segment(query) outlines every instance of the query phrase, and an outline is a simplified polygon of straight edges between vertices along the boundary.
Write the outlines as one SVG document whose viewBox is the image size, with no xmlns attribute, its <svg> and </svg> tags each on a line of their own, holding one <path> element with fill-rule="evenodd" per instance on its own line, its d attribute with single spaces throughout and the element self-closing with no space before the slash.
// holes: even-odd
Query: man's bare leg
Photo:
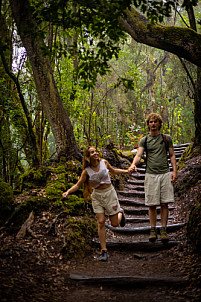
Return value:
<svg viewBox="0 0 201 302">
<path fill-rule="evenodd" d="M 149 209 L 149 215 L 150 223 L 151 227 L 156 227 L 157 215 L 156 206 L 150 206 Z"/>
</svg>

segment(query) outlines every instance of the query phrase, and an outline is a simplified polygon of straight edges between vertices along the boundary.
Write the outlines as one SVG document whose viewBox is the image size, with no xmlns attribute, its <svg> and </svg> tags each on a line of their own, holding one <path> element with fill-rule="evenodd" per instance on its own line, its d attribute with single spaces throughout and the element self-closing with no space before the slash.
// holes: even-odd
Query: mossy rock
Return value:
<svg viewBox="0 0 201 302">
<path fill-rule="evenodd" d="M 91 203 L 83 199 L 85 198 L 79 198 L 79 197 L 75 195 L 71 195 L 66 198 L 68 199 L 64 199 L 63 202 L 63 203 L 67 210 L 68 209 L 70 215 L 76 216 L 80 216 L 85 214 L 87 209 L 90 208 L 91 208 Z"/>
<path fill-rule="evenodd" d="M 6 221 L 11 213 L 13 205 L 14 205 L 13 191 L 11 186 L 8 184 L 4 182 L 0 182 L 0 225 L 1 225 L 6 222 Z"/>
<path fill-rule="evenodd" d="M 45 190 L 46 196 L 50 201 L 52 201 L 61 200 L 62 198 L 62 193 L 65 191 L 66 187 L 64 183 L 58 180 L 56 180 L 51 182 L 46 186 Z"/>
<path fill-rule="evenodd" d="M 46 185 L 49 174 L 50 176 L 51 170 L 51 169 L 44 166 L 42 166 L 38 168 L 33 168 L 26 171 L 20 178 L 20 190 L 34 188 L 42 187 Z"/>
<path fill-rule="evenodd" d="M 195 248 L 196 250 L 201 251 L 201 204 L 199 204 L 199 205 L 193 208 L 190 213 L 188 222 L 187 227 L 187 236 L 190 240 L 192 244 Z"/>
<path fill-rule="evenodd" d="M 67 224 L 66 228 L 68 228 L 68 235 L 66 239 L 66 247 L 63 251 L 63 253 L 67 259 L 77 257 L 81 257 L 85 255 L 86 255 L 91 248 L 92 244 L 92 240 L 95 235 L 97 235 L 97 226 L 96 221 L 92 218 L 86 216 L 81 218 L 76 218 L 74 217 L 69 220 Z"/>
<path fill-rule="evenodd" d="M 41 197 L 36 197 L 38 196 L 29 198 L 22 203 L 16 206 L 13 211 L 10 217 L 9 216 L 8 224 L 10 232 L 17 232 L 19 229 L 21 227 L 28 217 L 31 211 L 34 211 L 34 214 L 38 215 L 40 212 L 45 210 L 49 209 L 49 200 L 48 202 L 47 198 Z"/>
<path fill-rule="evenodd" d="M 178 171 L 179 171 L 184 168 L 185 168 L 186 164 L 187 161 L 201 154 L 201 147 L 199 146 L 194 146 L 192 142 L 184 151 L 182 154 L 181 158 L 180 158 L 178 163 L 177 166 Z"/>
</svg>

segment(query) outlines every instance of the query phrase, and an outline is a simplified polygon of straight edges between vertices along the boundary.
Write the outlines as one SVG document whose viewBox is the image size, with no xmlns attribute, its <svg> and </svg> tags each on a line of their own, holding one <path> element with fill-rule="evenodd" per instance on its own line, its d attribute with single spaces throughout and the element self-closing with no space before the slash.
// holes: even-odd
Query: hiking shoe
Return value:
<svg viewBox="0 0 201 302">
<path fill-rule="evenodd" d="M 101 254 L 99 258 L 99 261 L 107 261 L 108 259 L 108 255 L 107 250 L 101 250 Z"/>
<path fill-rule="evenodd" d="M 157 232 L 156 227 L 151 227 L 149 239 L 150 242 L 152 242 L 156 241 L 157 237 Z"/>
<path fill-rule="evenodd" d="M 165 227 L 161 227 L 160 232 L 161 241 L 164 242 L 168 242 L 169 240 L 166 230 L 166 228 Z"/>
<path fill-rule="evenodd" d="M 122 213 L 122 218 L 120 224 L 121 227 L 124 227 L 126 223 L 126 218 L 125 217 L 124 210 L 122 209 L 118 212 L 121 213 Z"/>
</svg>

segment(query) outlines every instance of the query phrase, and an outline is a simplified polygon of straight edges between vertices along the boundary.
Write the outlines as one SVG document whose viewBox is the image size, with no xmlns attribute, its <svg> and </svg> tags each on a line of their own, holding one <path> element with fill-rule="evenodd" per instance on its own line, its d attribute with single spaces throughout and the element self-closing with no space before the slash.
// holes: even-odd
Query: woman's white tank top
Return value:
<svg viewBox="0 0 201 302">
<path fill-rule="evenodd" d="M 109 171 L 106 167 L 105 162 L 106 161 L 102 160 L 100 162 L 100 168 L 98 172 L 93 171 L 90 167 L 85 168 L 89 176 L 89 180 L 92 186 L 92 187 L 96 188 L 102 184 L 109 184 L 111 183 L 110 174 L 109 176 Z"/>
</svg>

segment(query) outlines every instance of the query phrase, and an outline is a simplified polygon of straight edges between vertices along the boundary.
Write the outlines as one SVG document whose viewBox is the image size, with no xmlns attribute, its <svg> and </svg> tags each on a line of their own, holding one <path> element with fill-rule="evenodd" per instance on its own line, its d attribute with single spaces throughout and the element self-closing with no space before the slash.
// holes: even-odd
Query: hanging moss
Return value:
<svg viewBox="0 0 201 302">
<path fill-rule="evenodd" d="M 8 218 L 11 213 L 12 208 L 14 203 L 13 195 L 13 191 L 10 185 L 4 182 L 0 182 L 0 225 L 2 225 Z"/>
<path fill-rule="evenodd" d="M 196 250 L 201 251 L 201 204 L 197 205 L 199 206 L 193 208 L 189 216 L 189 220 L 187 226 L 187 235 L 190 240 L 192 244 L 195 248 Z"/>
</svg>

